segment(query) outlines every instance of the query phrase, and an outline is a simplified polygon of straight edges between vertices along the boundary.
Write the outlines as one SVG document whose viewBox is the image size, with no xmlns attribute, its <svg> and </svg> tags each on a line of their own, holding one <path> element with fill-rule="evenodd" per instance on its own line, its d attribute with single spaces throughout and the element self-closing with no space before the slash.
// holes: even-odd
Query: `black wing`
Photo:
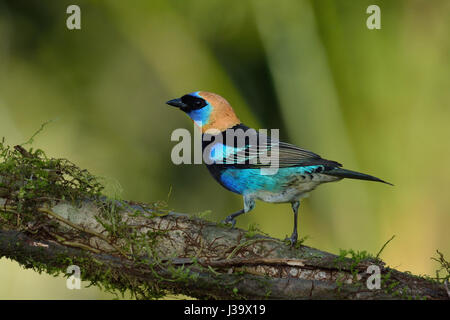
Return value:
<svg viewBox="0 0 450 320">
<path fill-rule="evenodd" d="M 278 164 L 279 168 L 319 165 L 323 165 L 325 170 L 343 166 L 339 163 L 321 158 L 319 155 L 291 144 L 279 141 L 268 136 L 258 132 L 254 129 L 249 128 L 241 124 L 232 128 L 234 133 L 233 139 L 228 138 L 227 134 L 223 133 L 224 148 L 228 148 L 227 152 L 223 152 L 221 162 L 225 166 L 230 166 L 238 168 L 262 168 L 270 166 L 270 159 L 275 159 L 278 152 Z M 243 132 L 244 136 L 239 137 Z M 237 133 L 239 129 L 242 131 Z"/>
</svg>

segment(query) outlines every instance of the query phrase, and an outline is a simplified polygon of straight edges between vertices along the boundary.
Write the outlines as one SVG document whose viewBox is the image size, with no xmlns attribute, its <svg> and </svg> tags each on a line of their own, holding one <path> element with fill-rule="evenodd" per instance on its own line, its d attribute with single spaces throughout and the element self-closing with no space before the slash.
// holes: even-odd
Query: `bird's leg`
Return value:
<svg viewBox="0 0 450 320">
<path fill-rule="evenodd" d="M 240 215 L 244 213 L 246 213 L 250 211 L 254 208 L 255 204 L 254 200 L 250 197 L 248 196 L 244 196 L 244 208 L 226 217 L 226 219 L 222 222 L 226 224 L 232 223 L 232 228 L 235 226 L 236 222 L 235 218 Z"/>
<path fill-rule="evenodd" d="M 291 245 L 291 247 L 295 246 L 296 243 L 298 239 L 297 227 L 298 215 L 298 211 L 300 203 L 300 201 L 296 201 L 291 203 L 294 214 L 294 225 L 293 232 L 290 238 L 286 239 L 290 241 Z"/>
</svg>

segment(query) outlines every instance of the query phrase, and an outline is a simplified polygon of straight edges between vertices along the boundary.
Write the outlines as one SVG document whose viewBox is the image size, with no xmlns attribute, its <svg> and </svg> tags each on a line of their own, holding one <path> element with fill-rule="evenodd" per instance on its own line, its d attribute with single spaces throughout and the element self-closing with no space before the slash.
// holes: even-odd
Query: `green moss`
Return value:
<svg viewBox="0 0 450 320">
<path fill-rule="evenodd" d="M 131 212 L 131 216 L 144 216 L 143 210 L 135 209 L 132 203 L 109 198 L 102 194 L 104 188 L 99 179 L 88 171 L 81 169 L 67 159 L 50 158 L 40 149 L 26 149 L 22 146 L 9 147 L 3 138 L 0 143 L 0 188 L 1 196 L 7 199 L 8 206 L 0 210 L 0 220 L 3 228 L 21 230 L 31 234 L 36 233 L 32 226 L 44 227 L 54 233 L 56 241 L 63 242 L 68 235 L 58 235 L 58 224 L 37 209 L 62 200 L 71 202 L 75 205 L 84 200 L 94 201 L 100 209 L 99 214 L 95 217 L 105 229 L 111 244 L 119 239 L 126 244 L 122 246 L 121 253 L 125 254 L 126 258 L 152 271 L 156 279 L 154 283 L 139 282 L 131 279 L 123 272 L 114 271 L 96 260 L 89 254 L 81 258 L 61 255 L 52 263 L 43 263 L 31 257 L 17 257 L 18 261 L 25 267 L 40 273 L 44 271 L 52 275 L 64 274 L 66 267 L 73 264 L 82 266 L 82 279 L 109 292 L 130 293 L 133 297 L 149 299 L 160 298 L 166 294 L 165 290 L 161 289 L 158 283 L 163 281 L 182 282 L 195 279 L 197 275 L 188 268 L 177 266 L 163 265 L 154 249 L 158 241 L 165 233 L 160 231 L 141 233 L 131 228 L 123 221 L 122 216 L 124 210 Z M 167 215 L 169 211 L 166 201 L 158 201 L 150 204 L 138 204 L 144 209 L 146 218 Z M 166 278 L 158 277 L 157 268 L 167 268 L 170 276 Z M 27 142 L 32 142 L 35 135 Z M 19 241 L 15 246 L 22 246 Z"/>
<path fill-rule="evenodd" d="M 248 228 L 244 236 L 248 239 L 250 239 L 257 235 L 257 234 L 261 234 L 263 233 L 260 229 L 258 224 L 254 223 L 250 223 L 252 224 L 249 224 Z"/>
<path fill-rule="evenodd" d="M 374 256 L 364 250 L 362 251 L 355 251 L 352 249 L 346 250 L 341 248 L 339 254 L 335 261 L 336 265 L 341 269 L 342 264 L 347 264 L 350 271 L 353 277 L 355 281 L 357 276 L 359 269 L 358 271 L 357 267 L 360 263 L 365 260 L 375 260 Z M 347 262 L 350 260 L 350 263 Z"/>
<path fill-rule="evenodd" d="M 352 277 L 352 286 L 359 288 L 363 287 L 364 283 L 358 280 L 358 275 L 360 271 L 359 265 L 364 261 L 371 261 L 374 263 L 380 262 L 373 255 L 364 250 L 362 251 L 356 251 L 352 249 L 346 250 L 341 248 L 339 254 L 334 263 L 340 272 L 344 269 L 348 269 Z M 344 284 L 344 276 L 336 278 L 337 291 L 340 292 Z"/>
<path fill-rule="evenodd" d="M 31 149 L 27 150 L 21 146 L 16 146 L 12 148 L 6 145 L 4 139 L 0 143 L 0 180 L 3 196 L 7 198 L 8 202 L 17 206 L 18 211 L 25 212 L 32 212 L 37 207 L 54 199 L 71 201 L 86 199 L 92 199 L 99 196 L 104 188 L 97 177 L 93 175 L 86 170 L 82 170 L 67 159 L 60 159 L 48 158 L 42 150 L 38 149 L 35 150 Z M 10 217 L 6 217 L 9 222 Z M 19 221 L 23 224 L 25 221 Z"/>
<path fill-rule="evenodd" d="M 368 261 L 375 264 L 383 262 L 378 257 L 382 250 L 375 256 L 365 251 L 343 250 L 342 248 L 336 261 L 338 265 L 346 264 L 353 278 L 353 285 L 361 288 L 364 284 L 356 279 L 359 271 L 358 266 L 361 262 Z M 420 297 L 413 297 L 408 293 L 410 292 L 409 288 L 400 285 L 400 282 L 392 278 L 392 269 L 387 268 L 384 272 L 381 273 L 381 287 L 380 289 L 394 297 L 398 297 L 402 299 L 412 298 L 417 299 Z M 339 279 L 336 281 L 339 292 L 344 283 Z M 350 264 L 348 264 L 347 259 L 350 259 Z M 392 237 L 386 244 L 393 239 Z M 385 245 L 381 248 L 384 249 Z"/>
<path fill-rule="evenodd" d="M 205 211 L 194 213 L 193 216 L 200 219 L 204 219 L 209 216 L 211 215 L 212 211 L 210 210 L 205 210 Z"/>
</svg>

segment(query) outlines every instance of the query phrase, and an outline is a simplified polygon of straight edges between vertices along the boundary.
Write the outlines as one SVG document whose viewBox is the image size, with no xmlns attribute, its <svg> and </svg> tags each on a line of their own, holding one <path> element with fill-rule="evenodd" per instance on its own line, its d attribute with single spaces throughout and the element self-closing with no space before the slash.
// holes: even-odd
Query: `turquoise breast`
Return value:
<svg viewBox="0 0 450 320">
<path fill-rule="evenodd" d="M 298 176 L 315 172 L 321 165 L 317 165 L 313 166 L 280 168 L 276 174 L 272 175 L 262 175 L 260 169 L 240 169 L 230 168 L 223 171 L 220 176 L 220 179 L 223 185 L 229 190 L 239 194 L 248 193 L 253 193 L 259 191 L 267 191 L 277 193 L 282 192 L 291 181 L 295 180 Z"/>
</svg>

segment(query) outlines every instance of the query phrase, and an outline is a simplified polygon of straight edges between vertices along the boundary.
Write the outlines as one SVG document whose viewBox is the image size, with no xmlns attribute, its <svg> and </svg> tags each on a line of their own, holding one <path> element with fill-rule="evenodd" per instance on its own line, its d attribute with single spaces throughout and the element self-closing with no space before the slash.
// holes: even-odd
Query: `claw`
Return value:
<svg viewBox="0 0 450 320">
<path fill-rule="evenodd" d="M 285 239 L 285 241 L 289 241 L 290 242 L 290 246 L 291 248 L 295 247 L 296 244 L 298 239 L 298 235 L 294 233 L 291 236 L 291 237 Z"/>
<path fill-rule="evenodd" d="M 231 222 L 231 228 L 235 228 L 234 227 L 236 223 L 236 220 L 231 216 L 227 216 L 229 217 L 225 217 L 227 218 L 221 222 L 225 224 L 230 224 Z"/>
</svg>

